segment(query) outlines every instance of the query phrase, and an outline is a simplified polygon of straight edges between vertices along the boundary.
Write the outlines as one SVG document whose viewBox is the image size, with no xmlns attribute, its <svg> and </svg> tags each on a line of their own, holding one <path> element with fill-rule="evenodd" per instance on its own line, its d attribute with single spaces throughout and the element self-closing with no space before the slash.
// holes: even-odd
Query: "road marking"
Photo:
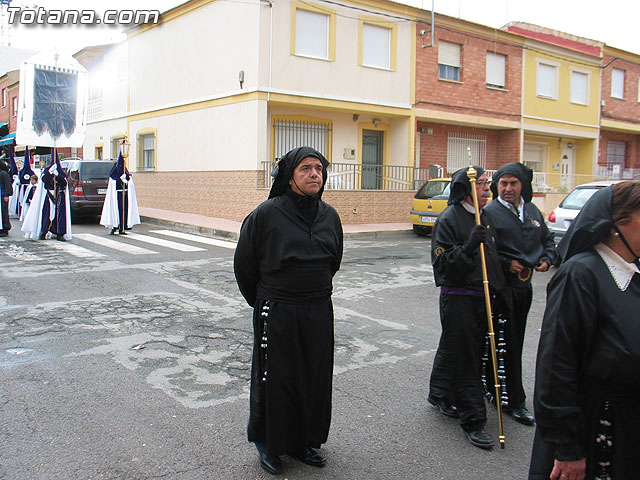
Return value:
<svg viewBox="0 0 640 480">
<path fill-rule="evenodd" d="M 55 249 L 61 250 L 74 256 L 81 258 L 102 258 L 107 256 L 99 252 L 96 252 L 80 246 L 71 243 L 65 242 L 60 242 L 56 240 L 47 241 L 47 246 L 50 246 Z"/>
<path fill-rule="evenodd" d="M 87 233 L 88 234 L 73 234 L 74 238 L 78 238 L 87 241 L 109 248 L 134 255 L 151 254 L 157 254 L 158 252 L 147 249 L 109 238 Z"/>
<path fill-rule="evenodd" d="M 36 261 L 40 259 L 38 256 L 26 251 L 22 246 L 13 244 L 8 244 L 7 249 L 3 253 L 10 257 L 18 260 L 29 261 Z M 4 247 L 0 247 L 0 249 L 4 250 Z"/>
<path fill-rule="evenodd" d="M 146 235 L 139 234 L 130 232 L 127 235 L 128 238 L 133 240 L 140 241 L 181 251 L 185 252 L 202 251 L 206 249 L 178 243 Z"/>
<path fill-rule="evenodd" d="M 191 241 L 224 248 L 235 249 L 237 244 L 234 242 L 220 240 L 202 236 L 168 230 L 152 230 L 151 233 L 155 233 Z"/>
</svg>

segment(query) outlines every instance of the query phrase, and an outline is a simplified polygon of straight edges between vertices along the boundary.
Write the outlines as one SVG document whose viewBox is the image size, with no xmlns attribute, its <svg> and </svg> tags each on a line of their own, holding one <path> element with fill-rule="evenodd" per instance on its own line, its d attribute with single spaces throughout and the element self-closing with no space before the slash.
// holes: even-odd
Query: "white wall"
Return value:
<svg viewBox="0 0 640 480">
<path fill-rule="evenodd" d="M 258 83 L 258 18 L 262 7 L 261 2 L 234 2 L 218 1 L 204 6 L 175 19 L 130 38 L 131 50 L 131 109 L 133 113 L 143 112 L 162 106 L 190 103 L 195 100 L 231 92 L 241 93 L 237 75 L 242 69 L 245 73 L 244 90 Z"/>
<path fill-rule="evenodd" d="M 138 152 L 137 143 L 138 132 L 148 129 L 156 129 L 156 166 L 158 171 L 172 171 L 253 170 L 257 168 L 256 162 L 261 150 L 260 143 L 261 135 L 258 128 L 265 128 L 255 120 L 260 116 L 261 105 L 258 100 L 181 113 L 131 122 L 129 127 L 131 144 L 130 163 L 131 167 L 135 167 Z"/>
</svg>

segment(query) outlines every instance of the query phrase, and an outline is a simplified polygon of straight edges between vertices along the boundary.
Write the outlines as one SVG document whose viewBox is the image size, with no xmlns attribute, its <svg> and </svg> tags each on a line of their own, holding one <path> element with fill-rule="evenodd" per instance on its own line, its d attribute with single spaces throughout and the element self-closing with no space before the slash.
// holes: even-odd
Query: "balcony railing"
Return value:
<svg viewBox="0 0 640 480">
<path fill-rule="evenodd" d="M 395 191 L 414 191 L 420 188 L 427 180 L 444 176 L 442 167 L 422 168 L 391 165 L 376 165 L 341 163 L 331 163 L 325 188 L 327 190 L 372 190 Z M 534 172 L 533 189 L 535 193 L 569 193 L 576 185 L 603 180 L 640 179 L 640 169 L 613 169 L 598 165 L 597 171 L 592 175 L 575 174 L 571 175 L 563 175 L 559 172 Z M 259 188 L 270 188 L 272 183 L 270 174 L 276 162 L 264 161 L 262 165 L 262 169 L 259 173 L 258 184 Z M 487 170 L 490 179 L 497 170 Z"/>
<path fill-rule="evenodd" d="M 416 190 L 429 179 L 430 169 L 406 166 L 388 165 L 375 165 L 344 163 L 331 163 L 328 174 L 325 190 L 374 190 L 397 191 L 412 191 Z M 259 187 L 270 188 L 272 181 L 270 174 L 273 169 L 274 162 L 264 161 L 262 165 L 261 177 L 258 182 Z M 433 169 L 431 173 L 435 175 Z"/>
<path fill-rule="evenodd" d="M 623 169 L 612 169 L 606 166 L 598 166 L 596 171 L 593 175 L 583 174 L 563 175 L 559 172 L 534 172 L 534 176 L 532 185 L 534 193 L 567 193 L 577 186 L 586 183 L 597 181 L 620 180 L 627 180 L 640 179 L 640 169 L 627 168 Z M 496 170 L 488 170 L 490 179 Z"/>
</svg>

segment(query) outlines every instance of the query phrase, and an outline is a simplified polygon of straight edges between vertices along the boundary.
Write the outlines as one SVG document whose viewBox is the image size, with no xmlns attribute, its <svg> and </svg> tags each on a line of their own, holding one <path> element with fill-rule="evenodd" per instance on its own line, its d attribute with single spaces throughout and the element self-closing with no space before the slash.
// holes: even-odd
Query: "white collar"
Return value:
<svg viewBox="0 0 640 480">
<path fill-rule="evenodd" d="M 468 212 L 475 215 L 475 207 L 467 202 L 468 201 L 464 200 L 461 202 L 464 209 Z"/>
<path fill-rule="evenodd" d="M 603 243 L 599 243 L 594 248 L 605 263 L 611 274 L 615 282 L 621 291 L 625 291 L 628 287 L 634 274 L 640 272 L 638 268 L 634 263 L 630 263 L 625 260 L 609 247 Z"/>
<path fill-rule="evenodd" d="M 507 208 L 515 214 L 517 210 L 517 215 L 520 220 L 524 223 L 524 199 L 520 196 L 520 201 L 517 207 L 513 204 L 504 200 L 504 199 L 498 196 L 498 201 Z"/>
</svg>

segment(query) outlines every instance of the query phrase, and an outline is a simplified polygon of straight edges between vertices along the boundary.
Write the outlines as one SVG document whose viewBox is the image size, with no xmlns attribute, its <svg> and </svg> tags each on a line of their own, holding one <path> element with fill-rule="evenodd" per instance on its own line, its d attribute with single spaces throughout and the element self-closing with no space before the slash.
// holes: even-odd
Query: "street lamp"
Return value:
<svg viewBox="0 0 640 480">
<path fill-rule="evenodd" d="M 120 152 L 122 155 L 125 160 L 129 155 L 129 152 L 130 144 L 128 141 L 127 136 L 125 135 L 122 140 L 122 141 L 120 145 Z"/>
</svg>

